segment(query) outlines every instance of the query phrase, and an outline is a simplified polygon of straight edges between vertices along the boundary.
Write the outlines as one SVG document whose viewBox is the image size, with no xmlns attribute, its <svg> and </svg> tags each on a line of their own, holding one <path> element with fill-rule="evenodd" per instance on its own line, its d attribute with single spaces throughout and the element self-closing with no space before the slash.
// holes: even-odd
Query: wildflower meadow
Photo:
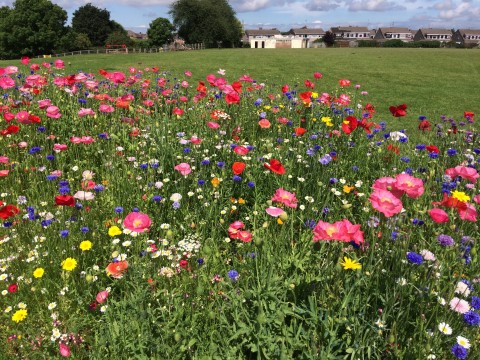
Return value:
<svg viewBox="0 0 480 360">
<path fill-rule="evenodd" d="M 478 359 L 480 354 L 480 263 L 478 259 L 479 145 L 474 112 L 468 108 L 452 117 L 431 118 L 411 112 L 407 103 L 370 104 L 368 90 L 346 79 L 338 79 L 336 87 L 324 89 L 322 69 L 311 69 L 311 76 L 297 83 L 272 84 L 258 82 L 248 74 L 231 78 L 228 69 L 194 76 L 204 79 L 196 82 L 188 69 L 177 75 L 153 66 L 92 73 L 66 71 L 64 61 L 23 58 L 0 70 L 1 103 L 0 136 L 0 359 L 275 359 Z M 415 121 L 414 131 L 402 131 L 401 120 Z M 376 108 L 388 108 L 389 118 L 378 118 Z"/>
</svg>

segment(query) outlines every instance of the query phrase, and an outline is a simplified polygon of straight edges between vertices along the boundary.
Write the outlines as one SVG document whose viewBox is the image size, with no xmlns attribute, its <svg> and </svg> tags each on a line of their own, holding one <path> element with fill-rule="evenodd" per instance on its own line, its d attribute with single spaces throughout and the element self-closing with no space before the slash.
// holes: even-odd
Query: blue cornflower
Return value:
<svg viewBox="0 0 480 360">
<path fill-rule="evenodd" d="M 323 208 L 322 212 L 324 213 L 322 214 L 328 215 L 328 214 L 330 211 L 331 210 L 327 207 L 326 207 L 324 208 Z"/>
<path fill-rule="evenodd" d="M 46 156 L 46 159 L 50 161 L 51 161 L 55 160 L 55 156 L 52 154 L 50 154 Z"/>
<path fill-rule="evenodd" d="M 462 360 L 467 358 L 468 353 L 467 349 L 457 343 L 453 345 L 451 349 L 451 352 L 456 358 Z"/>
<path fill-rule="evenodd" d="M 391 236 L 392 240 L 393 240 L 395 241 L 398 237 L 398 232 L 393 231 L 391 234 Z"/>
<path fill-rule="evenodd" d="M 311 219 L 304 221 L 305 226 L 313 230 L 316 226 L 316 221 Z"/>
<path fill-rule="evenodd" d="M 251 181 L 247 183 L 247 186 L 250 188 L 254 188 L 255 187 L 255 183 L 252 181 Z"/>
<path fill-rule="evenodd" d="M 218 163 L 217 161 L 217 166 L 221 168 L 225 166 L 225 162 L 221 161 L 219 161 Z"/>
<path fill-rule="evenodd" d="M 147 163 L 143 163 L 139 165 L 140 169 L 144 170 L 148 168 L 148 164 Z"/>
<path fill-rule="evenodd" d="M 10 222 L 7 221 L 3 223 L 3 227 L 7 228 L 11 226 L 12 226 L 12 224 L 14 223 Z"/>
<path fill-rule="evenodd" d="M 33 147 L 29 150 L 29 154 L 34 154 L 40 151 L 41 151 L 41 147 L 36 146 L 38 147 Z"/>
<path fill-rule="evenodd" d="M 239 274 L 236 270 L 232 269 L 233 270 L 228 271 L 228 276 L 232 281 L 236 281 L 238 280 L 240 275 Z"/>
<path fill-rule="evenodd" d="M 82 226 L 84 227 L 80 227 L 82 228 L 80 229 L 82 233 L 85 233 L 89 232 L 89 228 L 85 226 Z"/>
<path fill-rule="evenodd" d="M 390 133 L 384 133 L 383 135 L 384 139 L 386 139 L 390 138 Z"/>
<path fill-rule="evenodd" d="M 360 169 L 356 166 L 352 166 L 352 170 L 356 172 L 357 171 Z"/>
<path fill-rule="evenodd" d="M 203 258 L 199 258 L 198 257 L 197 262 L 199 265 L 203 265 L 204 263 L 204 259 Z"/>
<path fill-rule="evenodd" d="M 69 181 L 67 180 L 62 180 L 59 182 L 59 186 L 69 186 Z"/>
<path fill-rule="evenodd" d="M 401 137 L 399 140 L 399 142 L 404 143 L 408 142 L 408 138 L 406 137 Z"/>
<path fill-rule="evenodd" d="M 330 178 L 329 181 L 330 184 L 334 184 L 338 182 L 338 179 L 334 178 Z"/>
<path fill-rule="evenodd" d="M 447 151 L 447 155 L 451 157 L 456 155 L 457 154 L 457 150 L 450 148 Z"/>
<path fill-rule="evenodd" d="M 197 183 L 199 186 L 203 186 L 205 184 L 205 180 L 199 179 L 197 182 Z"/>
<path fill-rule="evenodd" d="M 46 130 L 47 129 L 43 126 L 39 126 L 37 129 L 38 132 L 45 132 Z"/>
<path fill-rule="evenodd" d="M 70 192 L 70 188 L 67 186 L 61 186 L 59 189 L 59 193 L 63 195 L 64 195 Z"/>
<path fill-rule="evenodd" d="M 419 265 L 423 263 L 423 257 L 419 254 L 415 252 L 407 252 L 407 254 L 406 256 L 408 261 L 413 264 Z"/>
<path fill-rule="evenodd" d="M 415 148 L 416 148 L 416 149 L 421 151 L 426 149 L 426 145 L 424 144 L 417 144 Z"/>
<path fill-rule="evenodd" d="M 242 178 L 240 176 L 236 175 L 234 175 L 232 179 L 233 181 L 237 182 L 241 182 L 242 180 Z"/>
<path fill-rule="evenodd" d="M 480 314 L 479 314 L 474 311 L 471 310 L 463 314 L 463 316 L 464 322 L 470 326 L 479 326 L 480 324 Z"/>
<path fill-rule="evenodd" d="M 186 146 L 183 150 L 184 153 L 190 153 L 191 151 L 191 149 L 187 147 Z"/>
<path fill-rule="evenodd" d="M 69 234 L 69 230 L 62 230 L 58 233 L 63 237 L 67 237 Z"/>
<path fill-rule="evenodd" d="M 209 159 L 205 159 L 201 161 L 201 165 L 204 165 L 205 166 L 210 164 L 210 160 Z"/>
<path fill-rule="evenodd" d="M 100 184 L 96 184 L 93 189 L 94 191 L 98 193 L 99 192 L 104 191 L 105 187 L 104 186 Z"/>
<path fill-rule="evenodd" d="M 132 212 L 140 212 L 140 209 L 136 207 L 134 207 L 133 209 L 132 207 Z"/>
<path fill-rule="evenodd" d="M 255 101 L 254 105 L 257 106 L 261 105 L 263 101 L 261 98 L 259 98 Z"/>
<path fill-rule="evenodd" d="M 473 308 L 477 310 L 480 309 L 480 297 L 474 296 L 472 296 L 471 299 L 470 304 L 472 307 Z"/>
<path fill-rule="evenodd" d="M 437 153 L 431 152 L 433 153 L 429 153 L 429 157 L 432 159 L 435 159 L 439 157 L 438 153 Z"/>
<path fill-rule="evenodd" d="M 158 162 L 154 162 L 150 164 L 150 167 L 154 169 L 157 169 L 158 168 L 160 164 Z"/>
<path fill-rule="evenodd" d="M 152 201 L 158 202 L 162 200 L 163 199 L 162 196 L 158 195 L 154 195 L 152 198 Z"/>
<path fill-rule="evenodd" d="M 122 208 L 124 207 L 117 207 L 113 210 L 117 213 L 122 213 L 124 209 Z"/>
<path fill-rule="evenodd" d="M 173 202 L 172 206 L 173 206 L 174 209 L 179 209 L 181 206 L 182 205 L 178 202 Z"/>
<path fill-rule="evenodd" d="M 406 163 L 409 163 L 410 162 L 410 158 L 408 157 L 401 157 L 400 160 Z"/>
<path fill-rule="evenodd" d="M 109 139 L 109 137 L 107 133 L 100 133 L 99 136 L 100 138 L 105 139 Z"/>
</svg>

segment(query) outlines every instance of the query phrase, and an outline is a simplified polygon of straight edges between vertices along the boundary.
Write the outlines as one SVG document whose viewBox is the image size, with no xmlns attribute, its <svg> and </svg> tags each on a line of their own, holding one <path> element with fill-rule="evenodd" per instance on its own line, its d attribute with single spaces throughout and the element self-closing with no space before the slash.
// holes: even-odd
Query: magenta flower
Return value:
<svg viewBox="0 0 480 360">
<path fill-rule="evenodd" d="M 95 112 L 90 108 L 83 108 L 78 111 L 78 115 L 79 117 L 83 117 L 88 115 L 93 116 L 95 115 Z"/>
<path fill-rule="evenodd" d="M 70 357 L 71 353 L 70 348 L 68 345 L 61 343 L 59 345 L 59 351 L 61 356 L 64 357 Z"/>
<path fill-rule="evenodd" d="M 99 107 L 99 111 L 103 113 L 110 113 L 114 111 L 114 107 L 110 105 L 106 104 L 101 104 Z"/>
<path fill-rule="evenodd" d="M 143 213 L 137 212 L 132 212 L 126 216 L 123 222 L 123 226 L 127 229 L 134 232 L 141 233 L 148 230 L 148 229 L 151 225 L 151 220 L 148 215 Z"/>
<path fill-rule="evenodd" d="M 280 189 L 277 189 L 271 200 L 273 201 L 271 202 L 278 202 L 283 204 L 288 207 L 293 208 L 297 208 L 297 201 L 295 193 L 291 193 L 287 191 L 282 188 L 278 188 Z"/>
<path fill-rule="evenodd" d="M 107 298 L 109 294 L 108 291 L 100 291 L 96 296 L 96 301 L 100 304 L 102 304 Z"/>
<path fill-rule="evenodd" d="M 191 169 L 189 164 L 187 163 L 180 163 L 173 168 L 181 173 L 181 175 L 186 176 L 191 173 L 192 170 Z"/>
<path fill-rule="evenodd" d="M 47 106 L 46 113 L 47 117 L 58 119 L 59 118 L 62 116 L 60 112 L 60 109 L 56 106 L 49 106 L 48 108 Z"/>
<path fill-rule="evenodd" d="M 399 213 L 402 211 L 403 206 L 401 201 L 389 191 L 379 189 L 375 189 L 368 199 L 371 203 L 374 209 L 384 214 L 386 217 L 390 217 Z"/>
<path fill-rule="evenodd" d="M 398 174 L 395 179 L 396 180 L 395 184 L 395 188 L 404 192 L 408 197 L 412 198 L 416 198 L 420 196 L 424 193 L 424 188 L 423 181 L 420 179 L 407 174 Z"/>
</svg>

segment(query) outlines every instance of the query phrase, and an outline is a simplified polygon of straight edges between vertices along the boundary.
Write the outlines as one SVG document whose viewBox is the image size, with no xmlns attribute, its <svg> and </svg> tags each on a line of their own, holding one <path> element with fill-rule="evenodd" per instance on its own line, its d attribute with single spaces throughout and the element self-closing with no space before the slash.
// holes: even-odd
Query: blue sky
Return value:
<svg viewBox="0 0 480 360">
<path fill-rule="evenodd" d="M 390 26 L 407 27 L 413 30 L 426 27 L 454 29 L 463 28 L 480 29 L 480 0 L 245 0 L 229 0 L 236 13 L 246 29 L 267 28 L 277 28 L 285 32 L 291 28 L 304 26 L 322 28 L 326 30 L 333 26 L 366 26 L 371 29 Z M 159 17 L 169 18 L 168 14 L 169 6 L 174 0 L 52 0 L 68 12 L 71 20 L 72 13 L 81 6 L 90 3 L 99 8 L 108 10 L 111 15 L 111 19 L 117 21 L 127 29 L 145 33 L 148 28 L 150 22 Z M 11 5 L 13 0 L 0 0 L 0 5 Z"/>
</svg>

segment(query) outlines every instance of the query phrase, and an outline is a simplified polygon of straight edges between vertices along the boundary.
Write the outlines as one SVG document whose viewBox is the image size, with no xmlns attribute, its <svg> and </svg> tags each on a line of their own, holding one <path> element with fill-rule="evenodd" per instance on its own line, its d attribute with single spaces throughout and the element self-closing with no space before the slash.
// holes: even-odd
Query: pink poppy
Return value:
<svg viewBox="0 0 480 360">
<path fill-rule="evenodd" d="M 38 70 L 40 68 L 39 64 L 32 64 L 30 67 L 31 70 L 34 71 Z"/>
<path fill-rule="evenodd" d="M 375 189 L 368 199 L 371 203 L 374 209 L 382 213 L 387 217 L 390 217 L 401 212 L 403 207 L 401 201 L 389 191 L 380 189 Z"/>
<path fill-rule="evenodd" d="M 477 221 L 477 213 L 476 209 L 474 205 L 466 202 L 466 206 L 461 208 L 458 208 L 458 212 L 461 219 L 464 220 L 475 222 Z"/>
<path fill-rule="evenodd" d="M 59 69 L 63 69 L 65 66 L 65 64 L 63 60 L 58 59 L 54 61 L 54 64 L 55 68 Z"/>
<path fill-rule="evenodd" d="M 70 347 L 68 345 L 61 343 L 59 345 L 59 351 L 61 356 L 64 357 L 70 357 L 71 355 Z"/>
<path fill-rule="evenodd" d="M 341 221 L 345 229 L 345 232 L 340 240 L 350 242 L 348 241 L 353 241 L 358 245 L 364 242 L 363 231 L 360 230 L 361 225 L 353 224 L 347 219 L 344 219 Z"/>
<path fill-rule="evenodd" d="M 235 153 L 244 156 L 242 155 L 247 155 L 249 151 L 247 147 L 243 146 L 236 146 L 233 150 Z"/>
<path fill-rule="evenodd" d="M 175 107 L 172 112 L 174 114 L 178 116 L 180 116 L 184 114 L 184 110 L 177 107 Z"/>
<path fill-rule="evenodd" d="M 449 217 L 447 213 L 443 210 L 438 208 L 433 208 L 429 210 L 428 213 L 431 219 L 436 223 L 445 223 L 449 221 Z"/>
<path fill-rule="evenodd" d="M 193 135 L 190 140 L 191 143 L 195 145 L 197 145 L 201 144 L 203 140 L 197 136 L 195 135 Z"/>
<path fill-rule="evenodd" d="M 11 88 L 15 86 L 15 81 L 9 77 L 7 76 L 5 77 L 1 77 L 0 80 L 0 86 L 2 89 L 6 89 Z"/>
<path fill-rule="evenodd" d="M 9 172 L 9 170 L 0 170 L 0 177 L 4 177 L 8 176 Z"/>
<path fill-rule="evenodd" d="M 266 128 L 270 128 L 271 124 L 269 120 L 265 119 L 261 119 L 258 123 L 260 127 L 266 129 Z"/>
<path fill-rule="evenodd" d="M 403 194 L 403 191 L 396 188 L 396 179 L 391 177 L 383 177 L 378 179 L 377 179 L 372 186 L 373 190 L 379 189 L 389 191 L 395 196 L 400 199 Z"/>
<path fill-rule="evenodd" d="M 59 152 L 64 151 L 68 149 L 68 146 L 65 144 L 60 144 L 56 143 L 55 145 L 54 143 L 53 149 L 55 152 Z"/>
<path fill-rule="evenodd" d="M 121 72 L 114 72 L 111 74 L 109 74 L 108 79 L 112 81 L 117 84 L 126 82 L 125 81 L 125 74 Z"/>
<path fill-rule="evenodd" d="M 480 176 L 475 168 L 473 168 L 462 166 L 457 166 L 454 168 L 449 168 L 445 170 L 445 174 L 453 178 L 457 176 L 459 176 L 473 183 L 477 183 L 477 180 Z"/>
<path fill-rule="evenodd" d="M 90 108 L 81 108 L 77 113 L 79 117 L 83 117 L 88 115 L 93 116 L 95 115 L 95 112 Z"/>
<path fill-rule="evenodd" d="M 102 304 L 107 299 L 109 294 L 108 291 L 100 291 L 96 296 L 96 301 L 100 304 Z"/>
<path fill-rule="evenodd" d="M 70 141 L 75 144 L 77 144 L 81 143 L 81 138 L 76 136 L 74 136 L 70 138 Z"/>
<path fill-rule="evenodd" d="M 220 125 L 216 122 L 207 122 L 207 126 L 212 129 L 216 129 L 220 128 Z"/>
<path fill-rule="evenodd" d="M 46 110 L 46 116 L 48 117 L 57 119 L 61 117 L 60 109 L 56 106 L 48 106 Z"/>
<path fill-rule="evenodd" d="M 93 200 L 95 197 L 95 195 L 91 192 L 81 191 L 77 191 L 73 196 L 75 199 L 87 201 L 89 200 Z"/>
<path fill-rule="evenodd" d="M 38 100 L 38 105 L 40 109 L 45 109 L 49 107 L 50 105 L 51 107 L 51 100 L 48 99 Z"/>
<path fill-rule="evenodd" d="M 323 75 L 319 72 L 314 72 L 314 74 L 313 74 L 315 79 L 319 79 L 323 77 Z"/>
<path fill-rule="evenodd" d="M 19 111 L 15 116 L 16 120 L 21 123 L 26 124 L 30 124 L 31 122 L 30 118 L 29 120 L 29 116 L 30 114 L 26 111 Z"/>
<path fill-rule="evenodd" d="M 480 203 L 480 193 L 479 195 L 475 195 L 473 198 L 474 202 L 479 203 Z"/>
<path fill-rule="evenodd" d="M 287 191 L 282 188 L 278 188 L 280 189 L 277 189 L 271 200 L 273 201 L 271 202 L 278 202 L 283 204 L 288 207 L 293 208 L 297 208 L 297 201 L 295 193 L 291 193 Z"/>
<path fill-rule="evenodd" d="M 110 113 L 114 111 L 115 110 L 113 106 L 106 104 L 101 104 L 99 107 L 99 111 L 103 112 L 104 113 Z"/>
<path fill-rule="evenodd" d="M 84 144 L 89 144 L 95 141 L 95 139 L 93 137 L 89 136 L 82 136 L 81 141 Z"/>
<path fill-rule="evenodd" d="M 184 74 L 185 76 L 190 77 L 192 76 L 192 72 L 187 70 L 184 72 Z"/>
<path fill-rule="evenodd" d="M 151 225 L 151 220 L 148 215 L 140 212 L 132 212 L 126 216 L 123 222 L 123 226 L 127 229 L 138 233 L 141 233 L 147 230 Z"/>
<path fill-rule="evenodd" d="M 239 78 L 239 81 L 249 82 L 253 82 L 253 79 L 248 75 L 245 74 L 243 75 Z"/>
<path fill-rule="evenodd" d="M 12 74 L 14 74 L 18 72 L 18 67 L 14 66 L 7 66 L 5 69 L 5 73 L 9 75 Z"/>
<path fill-rule="evenodd" d="M 266 209 L 267 214 L 271 215 L 269 216 L 277 217 L 284 213 L 285 211 L 283 209 L 276 207 L 271 206 Z"/>
<path fill-rule="evenodd" d="M 180 163 L 173 168 L 181 173 L 181 175 L 186 176 L 191 173 L 192 170 L 191 169 L 189 164 L 187 163 Z"/>
<path fill-rule="evenodd" d="M 0 163 L 8 164 L 9 160 L 9 158 L 5 156 L 0 156 Z"/>
<path fill-rule="evenodd" d="M 239 237 L 239 233 L 241 229 L 243 229 L 245 225 L 244 224 L 243 222 L 237 220 L 231 224 L 230 225 L 227 231 L 228 231 L 229 235 L 231 239 L 236 239 Z"/>
<path fill-rule="evenodd" d="M 31 59 L 27 56 L 23 56 L 21 59 L 22 64 L 24 65 L 28 65 L 30 60 Z"/>
<path fill-rule="evenodd" d="M 319 221 L 313 230 L 314 234 L 313 241 L 317 242 L 321 240 L 337 240 L 341 238 L 345 231 L 345 225 L 341 222 L 337 222 L 333 224 L 327 223 L 328 222 Z"/>
<path fill-rule="evenodd" d="M 248 231 L 244 230 L 240 230 L 237 235 L 237 239 L 241 240 L 243 242 L 247 243 L 252 241 L 252 234 Z"/>
<path fill-rule="evenodd" d="M 412 198 L 416 198 L 420 196 L 424 193 L 424 188 L 423 181 L 420 179 L 407 174 L 398 174 L 395 179 L 396 180 L 395 184 L 395 188 L 399 190 L 404 191 L 408 197 Z"/>
</svg>

